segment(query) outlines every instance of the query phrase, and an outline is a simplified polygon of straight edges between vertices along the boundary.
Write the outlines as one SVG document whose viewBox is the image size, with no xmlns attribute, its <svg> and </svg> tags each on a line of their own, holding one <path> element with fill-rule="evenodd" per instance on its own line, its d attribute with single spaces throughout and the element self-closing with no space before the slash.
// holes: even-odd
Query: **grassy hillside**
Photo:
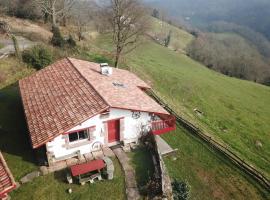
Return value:
<svg viewBox="0 0 270 200">
<path fill-rule="evenodd" d="M 247 161 L 255 166 L 270 177 L 270 142 L 269 137 L 270 125 L 268 122 L 270 118 L 270 88 L 250 82 L 224 76 L 208 69 L 199 63 L 182 54 L 170 50 L 147 39 L 145 39 L 141 46 L 125 58 L 125 63 L 131 70 L 135 72 L 144 79 L 151 82 L 154 88 L 180 115 L 196 124 L 217 140 L 222 142 Z M 246 178 L 233 166 L 211 152 L 194 140 L 183 129 L 176 132 L 165 136 L 165 139 L 176 148 L 180 149 L 179 156 L 179 160 L 175 162 L 168 160 L 168 167 L 171 172 L 171 176 L 176 178 L 187 179 L 194 188 L 193 193 L 193 199 L 210 199 L 214 197 L 217 199 L 263 199 L 262 194 L 256 187 L 253 182 Z M 96 43 L 97 47 L 106 50 L 112 50 L 108 36 L 102 36 L 97 39 Z M 195 108 L 203 112 L 202 116 L 197 115 L 194 111 Z M 220 189 L 222 196 L 216 195 Z M 260 142 L 262 146 L 257 146 Z"/>
<path fill-rule="evenodd" d="M 270 142 L 269 137 L 270 125 L 268 122 L 270 118 L 270 107 L 268 103 L 270 100 L 270 88 L 249 82 L 227 77 L 214 72 L 187 57 L 168 50 L 151 42 L 145 42 L 145 45 L 137 49 L 133 54 L 129 56 L 128 63 L 137 69 L 151 77 L 155 88 L 164 98 L 169 103 L 183 116 L 195 122 L 214 136 L 218 140 L 222 141 L 247 160 L 270 176 Z M 198 116 L 193 110 L 196 108 L 203 112 L 203 116 Z M 263 147 L 256 147 L 256 142 L 261 142 Z"/>
<path fill-rule="evenodd" d="M 151 82 L 155 90 L 179 113 L 199 126 L 218 140 L 224 142 L 237 153 L 270 176 L 269 166 L 270 162 L 270 143 L 269 139 L 270 127 L 268 122 L 270 118 L 270 89 L 254 83 L 226 77 L 210 70 L 186 56 L 157 44 L 150 39 L 146 38 L 139 47 L 125 58 L 123 66 L 127 66 L 144 79 Z M 171 177 L 187 181 L 191 186 L 191 200 L 200 199 L 204 200 L 215 199 L 248 199 L 252 200 L 259 199 L 267 199 L 269 194 L 243 173 L 219 154 L 209 148 L 180 127 L 176 131 L 163 137 L 175 148 L 179 149 L 176 156 L 177 160 L 169 158 L 165 160 L 170 173 Z M 3 151 L 9 165 L 17 180 L 26 173 L 36 168 L 30 148 L 26 138 L 26 129 L 17 86 L 13 85 L 0 90 L 0 111 L 5 114 L 0 116 L 0 147 Z M 63 182 L 61 172 L 36 179 L 33 183 L 27 184 L 11 194 L 14 199 L 34 199 L 38 198 L 49 199 L 82 199 L 94 197 L 101 200 L 105 192 L 114 194 L 112 198 L 119 199 L 124 199 L 124 181 L 118 163 L 116 162 L 117 171 L 116 178 L 113 182 L 86 187 L 73 187 L 74 193 L 70 196 L 64 191 L 71 187 Z M 99 57 L 99 53 L 113 50 L 110 37 L 102 35 L 90 42 L 82 42 L 91 46 L 92 50 L 88 52 L 81 51 L 78 57 L 99 62 L 104 57 Z M 170 25 L 165 25 L 175 31 L 182 49 L 192 40 L 192 36 Z M 31 69 L 23 74 L 17 74 L 10 76 L 0 88 L 13 83 L 16 79 L 31 73 Z M 0 70 L 5 69 L 7 74 L 12 74 L 12 60 L 5 59 L 2 63 Z M 205 113 L 200 117 L 194 112 L 194 107 Z M 28 69 L 16 63 L 18 73 L 23 69 Z M 263 147 L 255 147 L 259 140 Z M 16 126 L 13 125 L 16 120 Z"/>
<path fill-rule="evenodd" d="M 185 48 L 194 38 L 192 35 L 183 30 L 176 27 L 172 26 L 165 22 L 163 22 L 155 18 L 152 18 L 151 20 L 152 26 L 152 30 L 148 32 L 151 36 L 156 37 L 162 38 L 163 36 L 163 40 L 171 31 L 171 40 L 169 46 L 169 48 L 176 50 L 184 50 Z"/>
</svg>

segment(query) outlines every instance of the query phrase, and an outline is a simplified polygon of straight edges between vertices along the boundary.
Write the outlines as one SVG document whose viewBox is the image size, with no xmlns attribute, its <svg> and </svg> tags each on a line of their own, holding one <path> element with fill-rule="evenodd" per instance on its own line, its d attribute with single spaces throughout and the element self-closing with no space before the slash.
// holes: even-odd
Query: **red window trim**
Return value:
<svg viewBox="0 0 270 200">
<path fill-rule="evenodd" d="M 75 130 L 68 132 L 67 132 L 62 135 L 67 135 L 77 132 L 81 131 L 86 130 L 88 131 L 89 129 L 94 128 L 97 126 L 95 125 L 93 126 L 92 126 L 85 128 Z"/>
</svg>

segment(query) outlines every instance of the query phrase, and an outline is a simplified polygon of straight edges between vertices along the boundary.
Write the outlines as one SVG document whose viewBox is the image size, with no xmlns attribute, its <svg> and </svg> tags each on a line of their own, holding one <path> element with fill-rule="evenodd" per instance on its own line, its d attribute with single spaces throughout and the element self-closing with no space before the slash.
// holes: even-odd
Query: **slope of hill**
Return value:
<svg viewBox="0 0 270 200">
<path fill-rule="evenodd" d="M 270 125 L 268 122 L 270 118 L 270 107 L 267 102 L 270 102 L 270 88 L 250 82 L 228 77 L 210 70 L 186 56 L 177 52 L 172 51 L 147 39 L 146 38 L 142 45 L 129 55 L 125 60 L 127 65 L 145 79 L 149 79 L 152 83 L 155 89 L 180 115 L 196 124 L 217 140 L 222 142 L 248 162 L 255 166 L 270 177 L 270 146 L 269 137 Z M 165 138 L 186 154 L 188 144 L 183 144 L 184 139 L 177 134 L 182 134 L 180 130 L 177 133 L 165 136 Z M 100 37 L 96 42 L 100 49 L 104 46 L 108 50 L 109 38 Z M 169 167 L 173 172 L 173 176 L 177 176 L 186 177 L 182 174 L 180 176 L 176 165 L 169 161 Z M 207 162 L 210 166 L 211 162 L 206 158 L 202 161 L 200 157 L 195 163 L 189 163 L 200 166 L 204 164 L 196 162 Z M 188 169 L 188 165 L 182 168 L 187 173 L 194 174 L 197 169 Z M 188 157 L 193 153 L 197 156 L 198 150 L 193 143 L 188 140 L 189 144 L 194 146 L 194 152 L 190 153 Z M 229 189 L 228 182 L 219 180 L 224 187 L 231 191 L 232 188 Z M 223 168 L 219 162 L 216 169 L 221 167 L 225 174 L 232 173 Z M 200 110 L 204 115 L 199 115 L 194 112 L 194 108 Z M 209 172 L 205 169 L 210 176 L 214 176 L 212 169 Z M 179 165 L 186 165 L 183 160 Z M 196 191 L 201 191 L 198 186 Z M 248 195 L 246 199 L 252 199 Z M 246 195 L 243 191 L 242 195 Z M 233 185 L 237 184 L 236 181 Z"/>
<path fill-rule="evenodd" d="M 159 20 L 153 17 L 151 22 L 152 24 L 152 29 L 153 30 L 149 31 L 149 35 L 150 35 L 154 38 L 164 40 L 170 33 L 170 42 L 168 47 L 171 49 L 178 51 L 184 51 L 186 47 L 194 38 L 194 36 L 190 34 L 185 31 L 174 26 L 172 26 L 165 22 Z"/>
<path fill-rule="evenodd" d="M 269 167 L 270 163 L 270 146 L 269 137 L 270 125 L 268 122 L 270 118 L 270 107 L 267 102 L 270 102 L 270 88 L 237 79 L 227 77 L 211 71 L 198 63 L 185 56 L 169 51 L 158 45 L 145 41 L 145 45 L 132 54 L 129 58 L 129 64 L 137 67 L 137 69 L 151 77 L 155 87 L 166 100 L 182 115 L 194 121 L 211 133 L 216 138 L 221 140 L 247 160 L 259 168 L 270 176 L 270 171 Z M 194 111 L 195 108 L 204 113 L 201 117 L 196 115 Z M 262 143 L 263 147 L 256 147 L 258 141 Z"/>
<path fill-rule="evenodd" d="M 270 153 L 269 136 L 270 126 L 268 122 L 270 118 L 270 108 L 268 104 L 270 97 L 270 89 L 247 81 L 243 81 L 221 75 L 210 70 L 186 56 L 157 44 L 146 37 L 140 47 L 126 57 L 125 64 L 147 81 L 151 81 L 154 88 L 177 112 L 198 125 L 218 140 L 225 143 L 244 158 L 269 175 Z M 179 127 L 175 132 L 164 136 L 168 143 L 179 150 L 176 156 L 178 160 L 166 159 L 166 163 L 172 178 L 188 181 L 191 186 L 191 199 L 248 199 L 252 200 L 259 199 L 267 199 L 269 194 L 243 173 L 219 154 L 208 147 Z M 27 199 L 29 191 L 35 190 L 31 195 L 41 199 L 66 198 L 65 185 L 57 179 L 58 174 L 56 178 L 51 175 L 40 178 L 36 181 L 21 188 L 13 193 L 14 199 L 22 196 Z M 12 126 L 14 119 L 22 123 L 21 116 L 16 116 L 13 97 L 19 102 L 16 86 L 0 91 L 8 97 L 2 102 L 2 111 L 11 115 L 2 117 L 2 123 L 7 121 L 9 129 L 25 139 L 21 133 L 25 133 L 21 127 Z M 119 170 L 116 174 L 115 182 L 111 182 L 103 186 L 99 184 L 89 187 L 73 186 L 76 193 L 69 195 L 67 199 L 82 198 L 96 193 L 103 197 L 101 192 L 114 187 L 118 189 L 115 193 L 117 199 L 123 199 L 122 190 L 123 180 Z M 23 150 L 18 144 L 18 155 L 6 155 L 17 177 L 21 177 L 26 170 L 30 170 L 28 166 L 22 173 L 21 153 L 28 150 L 26 142 Z M 92 44 L 95 48 L 90 54 L 113 50 L 109 37 L 101 35 Z M 183 50 L 193 37 L 181 30 L 175 35 L 184 35 L 188 37 L 179 37 Z M 5 144 L 17 144 L 11 137 L 5 137 L 7 141 L 1 141 Z M 201 110 L 204 114 L 200 116 L 194 112 L 194 108 Z M 166 24 L 170 29 L 179 30 Z M 61 189 L 54 191 L 55 186 Z M 8 147 L 14 151 L 14 147 Z M 255 145 L 260 142 L 261 146 Z"/>
</svg>

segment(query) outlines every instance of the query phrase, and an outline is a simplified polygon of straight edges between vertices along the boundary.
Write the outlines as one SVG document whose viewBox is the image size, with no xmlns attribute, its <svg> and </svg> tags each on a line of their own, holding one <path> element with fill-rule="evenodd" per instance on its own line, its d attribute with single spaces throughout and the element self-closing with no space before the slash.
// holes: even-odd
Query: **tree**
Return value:
<svg viewBox="0 0 270 200">
<path fill-rule="evenodd" d="M 170 46 L 168 45 L 170 44 L 172 31 L 170 30 L 167 36 L 164 41 L 165 48 L 166 47 Z"/>
<path fill-rule="evenodd" d="M 155 18 L 159 19 L 160 15 L 158 10 L 157 9 L 153 9 L 152 16 Z"/>
<path fill-rule="evenodd" d="M 59 27 L 55 26 L 52 27 L 53 36 L 51 42 L 54 46 L 63 47 L 65 43 L 65 41 L 62 36 L 60 32 Z"/>
<path fill-rule="evenodd" d="M 76 27 L 76 33 L 79 41 L 80 41 L 85 38 L 84 37 L 83 34 L 86 30 L 86 26 L 90 23 L 88 22 L 93 20 L 92 14 L 94 13 L 94 9 L 93 8 L 97 5 L 93 2 L 86 1 L 84 0 L 84 1 L 80 1 L 76 2 L 76 3 L 72 9 L 71 14 L 72 17 L 71 18 L 72 21 Z"/>
<path fill-rule="evenodd" d="M 113 39 L 115 46 L 115 67 L 118 67 L 120 57 L 124 54 L 128 53 L 135 49 L 140 38 L 140 36 L 144 35 L 148 27 L 145 9 L 138 0 L 110 0 L 110 4 L 107 8 L 107 13 L 104 13 L 110 23 L 111 27 L 113 31 Z"/>
<path fill-rule="evenodd" d="M 12 34 L 9 26 L 8 23 L 4 22 L 5 21 L 0 21 L 0 33 L 5 34 L 9 37 L 10 37 L 13 42 L 13 44 L 15 52 L 15 56 L 20 60 L 21 60 L 21 54 L 18 42 L 16 36 L 13 34 Z"/>
<path fill-rule="evenodd" d="M 51 18 L 53 26 L 57 26 L 57 21 L 58 21 L 66 17 L 68 14 L 73 5 L 75 1 L 76 0 L 35 0 L 37 4 L 41 7 L 41 9 L 44 14 L 47 13 Z"/>
</svg>

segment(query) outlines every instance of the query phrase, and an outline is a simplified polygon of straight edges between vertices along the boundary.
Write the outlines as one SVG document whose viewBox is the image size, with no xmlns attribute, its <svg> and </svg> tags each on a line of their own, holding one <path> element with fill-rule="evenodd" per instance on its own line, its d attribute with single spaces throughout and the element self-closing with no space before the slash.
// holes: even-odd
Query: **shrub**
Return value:
<svg viewBox="0 0 270 200">
<path fill-rule="evenodd" d="M 63 47 L 65 43 L 65 42 L 60 32 L 60 31 L 59 27 L 55 26 L 53 26 L 52 29 L 53 36 L 51 42 L 54 46 Z"/>
<path fill-rule="evenodd" d="M 36 69 L 38 70 L 52 63 L 52 54 L 49 49 L 42 45 L 36 45 L 38 46 L 34 46 L 32 49 L 24 51 L 23 54 L 23 61 L 28 64 L 32 66 Z"/>
<path fill-rule="evenodd" d="M 76 43 L 72 36 L 73 35 L 69 35 L 69 37 L 67 41 L 67 44 L 71 47 L 73 48 L 76 47 Z"/>
<path fill-rule="evenodd" d="M 172 184 L 172 185 L 174 200 L 188 200 L 190 196 L 189 195 L 190 191 L 190 187 L 186 182 L 182 181 L 180 181 L 174 180 Z"/>
</svg>

